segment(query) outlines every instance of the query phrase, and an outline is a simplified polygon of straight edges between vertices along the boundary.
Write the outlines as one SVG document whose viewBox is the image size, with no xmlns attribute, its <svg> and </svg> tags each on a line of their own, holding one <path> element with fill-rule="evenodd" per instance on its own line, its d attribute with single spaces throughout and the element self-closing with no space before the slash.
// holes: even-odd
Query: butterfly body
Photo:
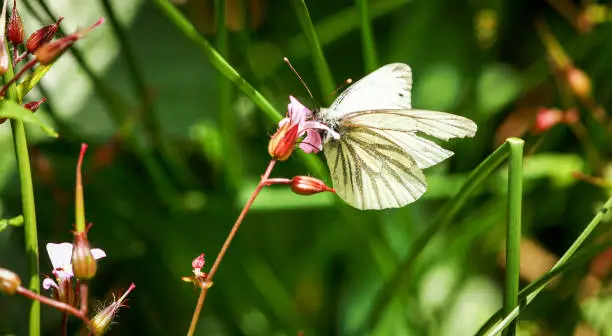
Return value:
<svg viewBox="0 0 612 336">
<path fill-rule="evenodd" d="M 327 134 L 323 141 L 323 148 L 336 192 L 347 203 L 359 209 L 380 209 L 400 207 L 410 203 L 421 197 L 426 190 L 427 185 L 422 169 L 432 166 L 450 157 L 454 153 L 441 147 L 434 142 L 417 134 L 421 133 L 446 141 L 453 137 L 474 137 L 477 127 L 470 119 L 443 112 L 413 109 L 411 105 L 412 74 L 409 66 L 402 63 L 393 63 L 382 67 L 360 80 L 342 92 L 330 107 L 320 109 L 317 114 L 317 119 L 330 127 L 339 134 L 339 138 Z"/>
</svg>

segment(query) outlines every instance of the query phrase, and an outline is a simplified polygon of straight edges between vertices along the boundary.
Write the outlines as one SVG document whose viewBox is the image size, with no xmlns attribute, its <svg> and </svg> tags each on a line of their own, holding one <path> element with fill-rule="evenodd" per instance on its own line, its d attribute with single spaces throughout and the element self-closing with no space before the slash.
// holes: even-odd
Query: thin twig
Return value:
<svg viewBox="0 0 612 336">
<path fill-rule="evenodd" d="M 265 172 L 261 177 L 260 181 L 242 210 L 226 239 L 212 267 L 208 274 L 204 283 L 201 287 L 201 292 L 197 302 L 187 335 L 192 336 L 194 333 L 208 289 L 212 286 L 212 280 L 218 269 L 220 264 L 224 257 L 244 218 L 250 209 L 256 198 L 262 189 L 267 186 L 268 179 L 277 160 L 271 160 Z"/>
</svg>

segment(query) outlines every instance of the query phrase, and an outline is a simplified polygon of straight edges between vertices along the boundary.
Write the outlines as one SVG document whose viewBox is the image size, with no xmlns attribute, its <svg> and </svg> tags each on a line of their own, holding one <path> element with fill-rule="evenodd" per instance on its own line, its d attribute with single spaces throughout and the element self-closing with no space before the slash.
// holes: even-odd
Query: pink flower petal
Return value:
<svg viewBox="0 0 612 336">
<path fill-rule="evenodd" d="M 308 154 L 311 153 L 318 153 L 322 148 L 320 135 L 318 133 L 314 132 L 307 132 L 307 135 L 301 143 L 300 142 L 299 148 L 303 151 Z"/>
<path fill-rule="evenodd" d="M 290 119 L 295 123 L 300 124 L 307 119 L 312 117 L 312 112 L 300 102 L 295 98 L 293 96 L 289 96 L 290 102 L 288 106 L 288 114 Z"/>
<path fill-rule="evenodd" d="M 43 288 L 46 290 L 50 289 L 52 287 L 59 289 L 59 287 L 55 281 L 50 278 L 45 278 L 42 283 Z"/>
</svg>

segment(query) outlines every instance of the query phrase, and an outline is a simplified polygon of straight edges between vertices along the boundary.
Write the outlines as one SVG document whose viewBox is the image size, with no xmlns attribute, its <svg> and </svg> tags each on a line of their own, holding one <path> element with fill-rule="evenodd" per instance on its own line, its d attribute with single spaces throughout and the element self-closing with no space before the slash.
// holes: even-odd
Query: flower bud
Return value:
<svg viewBox="0 0 612 336">
<path fill-rule="evenodd" d="M 563 120 L 563 112 L 558 109 L 540 108 L 537 113 L 534 128 L 535 133 L 539 133 L 547 131 L 554 126 Z"/>
<path fill-rule="evenodd" d="M 199 270 L 201 270 L 205 264 L 205 255 L 206 254 L 202 253 L 192 261 L 192 268 Z"/>
<path fill-rule="evenodd" d="M 11 295 L 15 293 L 17 289 L 21 284 L 21 280 L 17 274 L 9 270 L 0 267 L 0 291 L 6 294 Z"/>
<path fill-rule="evenodd" d="M 334 189 L 330 188 L 322 181 L 318 179 L 308 176 L 295 176 L 291 181 L 291 189 L 294 193 L 302 195 L 311 195 L 322 192 L 326 191 L 335 192 Z"/>
<path fill-rule="evenodd" d="M 14 2 L 11 15 L 10 15 L 7 27 L 7 37 L 10 42 L 15 45 L 22 44 L 25 37 L 25 33 L 23 23 L 19 14 L 17 10 L 16 0 Z"/>
<path fill-rule="evenodd" d="M 24 105 L 25 108 L 34 112 L 39 108 L 41 104 L 45 102 L 47 100 L 44 96 L 43 98 L 37 101 L 29 102 Z"/>
<path fill-rule="evenodd" d="M 563 122 L 567 124 L 574 124 L 578 122 L 580 118 L 578 111 L 575 109 L 572 109 L 565 111 L 563 117 Z"/>
<path fill-rule="evenodd" d="M 298 136 L 298 131 L 299 125 L 291 122 L 290 119 L 282 120 L 276 133 L 271 137 L 268 148 L 269 153 L 275 160 L 284 161 L 288 159 L 294 151 Z"/>
<path fill-rule="evenodd" d="M 74 33 L 64 37 L 52 42 L 47 43 L 38 47 L 33 53 L 36 59 L 40 64 L 44 65 L 48 65 L 54 62 L 58 58 L 75 42 L 79 39 L 83 37 L 86 33 L 98 26 L 104 22 L 103 17 L 91 26 L 83 30 Z"/>
<path fill-rule="evenodd" d="M 573 93 L 579 98 L 583 99 L 587 99 L 591 97 L 591 83 L 590 79 L 587 74 L 583 72 L 583 71 L 572 66 L 567 69 L 566 75 L 566 79 Z"/>
<path fill-rule="evenodd" d="M 75 240 L 73 246 L 72 257 L 71 261 L 75 277 L 80 280 L 89 280 L 95 276 L 97 269 L 97 263 L 91 251 L 90 245 L 85 232 L 75 232 Z"/>
<path fill-rule="evenodd" d="M 44 45 L 50 42 L 53 38 L 58 30 L 59 24 L 63 19 L 63 17 L 60 17 L 57 22 L 39 29 L 30 35 L 26 43 L 26 48 L 28 52 L 32 53 L 39 48 Z"/>
<path fill-rule="evenodd" d="M 122 304 L 129 292 L 135 288 L 135 285 L 132 283 L 126 292 L 117 300 L 111 303 L 110 305 L 103 309 L 92 318 L 90 322 L 90 330 L 94 335 L 99 336 L 105 334 L 109 329 L 120 307 L 126 306 Z"/>
</svg>

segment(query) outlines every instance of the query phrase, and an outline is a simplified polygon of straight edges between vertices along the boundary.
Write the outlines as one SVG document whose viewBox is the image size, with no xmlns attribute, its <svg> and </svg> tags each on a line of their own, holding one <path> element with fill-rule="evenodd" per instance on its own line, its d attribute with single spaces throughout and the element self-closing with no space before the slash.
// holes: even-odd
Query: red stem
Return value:
<svg viewBox="0 0 612 336">
<path fill-rule="evenodd" d="M 80 291 L 80 296 L 81 300 L 80 305 L 80 310 L 83 315 L 87 315 L 88 311 L 88 286 L 87 281 L 83 280 L 82 282 L 80 279 L 79 283 Z"/>
<path fill-rule="evenodd" d="M 211 287 L 213 278 L 217 271 L 221 262 L 224 257 L 244 218 L 258 195 L 263 188 L 268 185 L 269 177 L 276 162 L 276 160 L 271 160 L 265 172 L 261 177 L 260 181 L 248 200 L 227 237 L 217 257 L 206 278 L 205 283 L 201 286 L 201 290 L 191 322 L 187 336 L 192 336 L 194 333 L 208 289 Z"/>
<path fill-rule="evenodd" d="M 0 97 L 2 97 L 5 95 L 7 88 L 20 78 L 22 75 L 36 64 L 36 59 L 34 59 L 29 62 L 10 80 L 4 85 L 0 91 Z"/>
<path fill-rule="evenodd" d="M 44 304 L 48 305 L 64 312 L 72 315 L 80 319 L 89 327 L 89 321 L 86 315 L 81 313 L 80 311 L 70 305 L 63 302 L 57 301 L 35 293 L 19 285 L 16 292 L 33 300 L 36 300 Z"/>
</svg>

